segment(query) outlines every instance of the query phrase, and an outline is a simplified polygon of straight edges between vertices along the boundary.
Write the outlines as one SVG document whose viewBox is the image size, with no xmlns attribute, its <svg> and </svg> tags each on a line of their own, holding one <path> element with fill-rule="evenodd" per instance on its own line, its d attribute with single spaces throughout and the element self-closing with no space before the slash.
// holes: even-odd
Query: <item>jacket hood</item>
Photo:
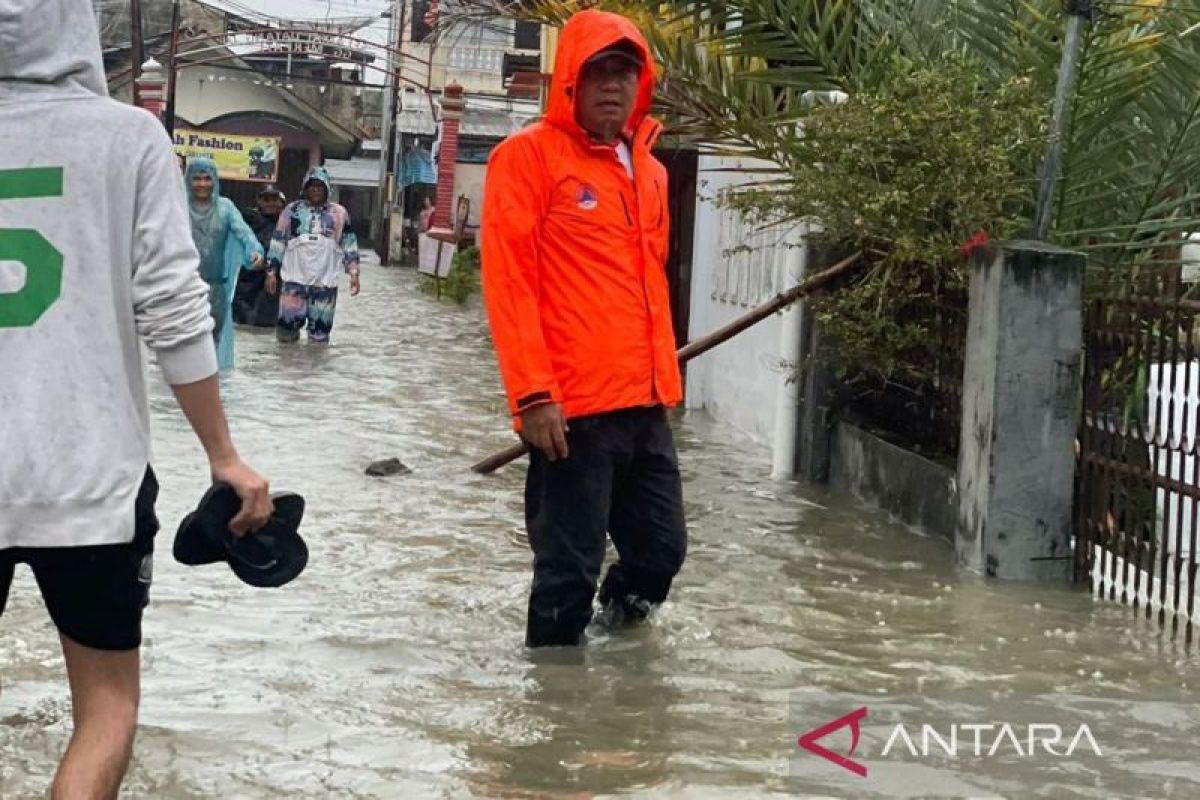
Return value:
<svg viewBox="0 0 1200 800">
<path fill-rule="evenodd" d="M 220 181 L 216 165 L 212 159 L 200 156 L 188 159 L 184 174 L 185 191 L 190 205 L 192 198 L 191 181 L 196 174 L 208 174 L 213 180 L 213 199 L 220 197 Z"/>
<path fill-rule="evenodd" d="M 107 89 L 94 13 L 90 0 L 0 0 L 0 100 L 47 95 L 107 96 Z"/>
<path fill-rule="evenodd" d="M 328 195 L 327 199 L 332 198 L 332 192 L 333 184 L 328 172 L 324 167 L 318 166 L 310 168 L 306 174 L 302 183 L 302 195 L 303 193 L 303 188 L 307 186 L 309 182 L 315 180 L 323 184 Z"/>
<path fill-rule="evenodd" d="M 637 129 L 648 115 L 652 104 L 655 81 L 655 62 L 644 37 L 631 20 L 615 13 L 589 9 L 574 14 L 563 27 L 559 41 L 547 107 L 546 120 L 557 126 L 586 136 L 575 117 L 575 87 L 585 62 L 600 51 L 626 41 L 638 49 L 646 66 L 641 75 L 637 97 L 625 131 L 627 136 Z"/>
</svg>

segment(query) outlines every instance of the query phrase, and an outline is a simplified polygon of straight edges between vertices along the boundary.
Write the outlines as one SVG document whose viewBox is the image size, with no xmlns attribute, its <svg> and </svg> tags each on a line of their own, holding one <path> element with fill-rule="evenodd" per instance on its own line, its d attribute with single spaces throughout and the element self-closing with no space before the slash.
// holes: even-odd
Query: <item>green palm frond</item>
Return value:
<svg viewBox="0 0 1200 800">
<path fill-rule="evenodd" d="M 815 107 L 814 97 L 835 90 L 855 95 L 886 84 L 895 72 L 935 64 L 949 56 L 968 56 L 999 86 L 1017 76 L 1029 81 L 1050 106 L 1056 82 L 1066 21 L 1060 0 L 681 0 L 608 0 L 598 3 L 569 0 L 461 0 L 478 9 L 557 24 L 584 6 L 598 6 L 627 14 L 640 23 L 664 71 L 659 102 L 671 129 L 715 148 L 751 154 L 780 165 L 782 171 L 762 178 L 775 181 L 808 152 L 797 135 L 797 124 Z M 1200 11 L 1165 2 L 1154 8 L 1149 2 L 1135 6 L 1101 4 L 1101 15 L 1087 27 L 1058 184 L 1058 213 L 1051 236 L 1059 244 L 1089 251 L 1096 266 L 1128 271 L 1156 259 L 1186 233 L 1200 230 Z M 1033 164 L 1028 175 L 1015 176 L 1032 202 L 1038 173 Z"/>
</svg>

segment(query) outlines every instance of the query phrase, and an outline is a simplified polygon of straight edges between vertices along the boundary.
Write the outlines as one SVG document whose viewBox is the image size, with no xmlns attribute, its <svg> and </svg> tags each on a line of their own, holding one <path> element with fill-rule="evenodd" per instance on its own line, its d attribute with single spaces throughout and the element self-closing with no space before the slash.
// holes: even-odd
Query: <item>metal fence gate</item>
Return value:
<svg viewBox="0 0 1200 800">
<path fill-rule="evenodd" d="M 1129 605 L 1191 641 L 1197 614 L 1194 589 L 1197 569 L 1197 535 L 1200 530 L 1200 461 L 1196 457 L 1197 420 L 1200 403 L 1200 303 L 1190 295 L 1194 284 L 1183 283 L 1178 266 L 1138 280 L 1136 290 L 1095 298 L 1089 302 L 1085 323 L 1086 353 L 1077 478 L 1075 575 L 1078 581 L 1090 581 L 1097 595 Z"/>
</svg>

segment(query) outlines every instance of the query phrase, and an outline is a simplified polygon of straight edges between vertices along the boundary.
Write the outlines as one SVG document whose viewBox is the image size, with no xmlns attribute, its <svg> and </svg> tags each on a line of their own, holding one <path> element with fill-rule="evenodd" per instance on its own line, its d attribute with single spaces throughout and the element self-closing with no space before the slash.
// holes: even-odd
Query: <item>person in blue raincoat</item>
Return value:
<svg viewBox="0 0 1200 800">
<path fill-rule="evenodd" d="M 220 370 L 232 369 L 234 362 L 234 348 L 232 302 L 239 272 L 248 266 L 257 270 L 263 266 L 263 248 L 232 201 L 221 196 L 216 166 L 210 158 L 196 157 L 188 160 L 185 172 L 185 181 L 189 205 L 192 237 L 200 256 L 199 274 L 209 287 L 210 310 L 214 320 L 214 337 Z"/>
</svg>

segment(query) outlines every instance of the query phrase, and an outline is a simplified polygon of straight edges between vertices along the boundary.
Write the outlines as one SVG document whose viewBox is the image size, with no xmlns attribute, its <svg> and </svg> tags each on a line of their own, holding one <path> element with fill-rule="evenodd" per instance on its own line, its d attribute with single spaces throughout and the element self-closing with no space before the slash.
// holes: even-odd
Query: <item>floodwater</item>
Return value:
<svg viewBox="0 0 1200 800">
<path fill-rule="evenodd" d="M 207 483 L 202 456 L 164 387 L 154 385 L 152 403 L 163 520 L 144 650 L 144 696 L 136 755 L 123 796 L 135 798 L 412 798 L 1121 797 L 1200 797 L 1200 711 L 1189 700 L 1198 662 L 1126 609 L 1072 590 L 986 583 L 955 571 L 949 544 L 916 534 L 821 488 L 769 480 L 766 452 L 700 414 L 676 415 L 692 546 L 674 596 L 651 626 L 620 633 L 597 630 L 587 649 L 530 654 L 521 646 L 530 557 L 522 536 L 522 464 L 486 478 L 469 473 L 468 464 L 512 441 L 478 303 L 461 310 L 421 294 L 412 271 L 367 266 L 362 297 L 342 296 L 331 348 L 280 347 L 270 335 L 238 332 L 238 370 L 224 385 L 239 448 L 281 489 L 306 495 L 310 568 L 282 590 L 251 590 L 221 565 L 187 569 L 169 557 L 174 527 Z M 20 571 L 0 631 L 0 798 L 42 797 L 68 733 L 70 715 L 57 641 L 27 571 Z M 1101 751 L 1017 753 L 1010 745 L 925 754 L 884 746 L 896 722 L 915 733 L 927 722 L 943 734 L 955 723 L 1059 724 L 1068 739 L 1085 723 Z M 870 768 L 866 778 L 797 748 L 797 736 L 864 705 L 870 710 L 852 758 Z M 370 460 L 398 455 L 413 473 L 381 480 L 362 474 Z M 820 740 L 829 750 L 851 754 L 849 727 Z"/>
</svg>

